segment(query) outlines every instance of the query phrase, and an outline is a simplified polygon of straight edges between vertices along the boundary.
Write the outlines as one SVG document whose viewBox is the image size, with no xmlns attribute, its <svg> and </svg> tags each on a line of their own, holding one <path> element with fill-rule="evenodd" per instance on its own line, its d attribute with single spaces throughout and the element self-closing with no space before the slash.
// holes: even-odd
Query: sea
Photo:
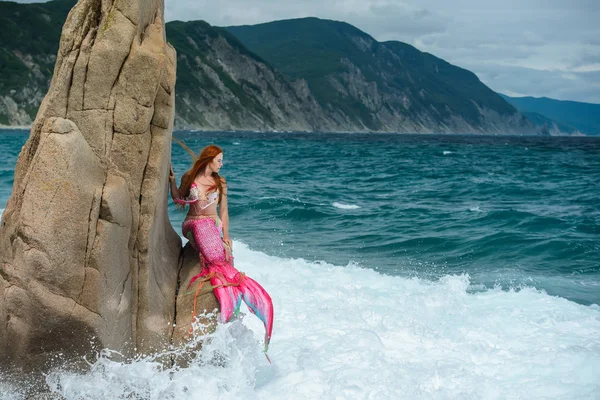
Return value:
<svg viewBox="0 0 600 400">
<path fill-rule="evenodd" d="M 155 356 L 140 357 L 129 362 L 115 361 L 109 348 L 89 362 L 89 371 L 70 373 L 58 366 L 46 376 L 47 389 L 67 399 L 600 399 L 600 137 L 483 136 L 479 135 L 213 132 L 176 131 L 175 136 L 197 152 L 209 144 L 219 144 L 225 153 L 221 173 L 228 180 L 230 224 L 236 267 L 263 284 L 274 300 L 275 321 L 268 362 L 262 352 L 263 325 L 246 310 L 233 322 L 221 325 L 205 339 L 204 349 L 187 368 L 165 368 Z M 0 129 L 0 209 L 4 208 L 11 192 L 15 162 L 29 131 Z M 0 376 L 0 399 L 25 399 L 26 384 Z M 178 179 L 192 165 L 192 157 L 173 142 L 172 163 Z M 173 227 L 179 232 L 184 216 L 170 201 L 169 213 Z"/>
</svg>

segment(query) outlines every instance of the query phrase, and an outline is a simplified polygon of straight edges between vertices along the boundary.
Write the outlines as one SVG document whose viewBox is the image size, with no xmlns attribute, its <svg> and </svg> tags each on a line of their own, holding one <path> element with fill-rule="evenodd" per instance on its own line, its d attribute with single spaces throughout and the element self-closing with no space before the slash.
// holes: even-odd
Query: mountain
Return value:
<svg viewBox="0 0 600 400">
<path fill-rule="evenodd" d="M 0 1 L 0 124 L 7 125 L 26 125 L 31 123 L 44 96 L 48 90 L 54 67 L 61 30 L 67 14 L 75 2 L 71 0 L 55 0 L 47 3 L 31 4 L 23 4 Z"/>
<path fill-rule="evenodd" d="M 511 97 L 504 95 L 501 96 L 524 114 L 532 113 L 536 113 L 557 122 L 561 126 L 561 130 L 568 132 L 566 129 L 579 131 L 587 135 L 600 135 L 600 104 L 557 100 L 544 97 L 540 98 L 530 97 Z"/>
<path fill-rule="evenodd" d="M 539 134 L 541 130 L 480 81 L 474 74 L 406 44 L 398 42 L 378 42 L 369 35 L 346 23 L 312 18 L 306 18 L 250 26 L 218 28 L 201 21 L 167 23 L 167 38 L 177 50 L 176 127 L 212 130 L 260 130 L 417 132 L 465 133 L 512 133 Z M 61 27 L 74 0 L 54 0 L 46 3 L 32 4 L 0 2 L 0 93 L 0 125 L 30 125 L 48 88 L 56 56 Z"/>
<path fill-rule="evenodd" d="M 273 130 L 277 129 L 312 130 L 313 126 L 336 127 L 319 117 L 321 113 L 310 95 L 303 94 L 301 85 L 296 88 L 288 83 L 277 71 L 247 50 L 235 37 L 225 30 L 200 21 L 184 23 L 176 21 L 167 24 L 168 40 L 177 48 L 178 62 L 176 93 L 176 126 L 180 128 Z M 48 89 L 54 66 L 62 26 L 71 7 L 75 4 L 75 0 L 54 0 L 46 3 L 26 4 L 0 1 L 0 113 L 0 125 L 28 125 L 32 123 L 41 102 Z M 297 89 L 305 100 L 298 100 Z"/>
<path fill-rule="evenodd" d="M 335 129 L 334 125 L 328 123 L 318 105 L 309 94 L 303 95 L 301 86 L 291 84 L 271 66 L 245 48 L 233 35 L 223 28 L 213 27 L 202 21 L 183 22 L 175 21 L 167 24 L 168 41 L 176 48 L 178 61 L 176 91 L 176 127 L 181 128 L 194 128 L 224 130 L 244 129 L 249 130 L 282 130 L 311 131 L 315 125 Z"/>
<path fill-rule="evenodd" d="M 582 135 L 582 132 L 576 128 L 572 126 L 560 123 L 541 114 L 535 112 L 521 111 L 521 112 L 526 118 L 537 126 L 540 134 L 545 135 Z"/>
<path fill-rule="evenodd" d="M 348 23 L 311 18 L 304 18 L 247 26 L 236 26 L 227 28 L 250 50 L 271 64 L 291 80 L 303 79 L 319 104 L 337 121 L 352 124 L 361 130 L 419 132 L 490 132 L 504 133 L 533 131 L 532 124 L 520 115 L 515 108 L 486 86 L 472 73 L 404 43 L 392 41 L 381 43 Z"/>
</svg>

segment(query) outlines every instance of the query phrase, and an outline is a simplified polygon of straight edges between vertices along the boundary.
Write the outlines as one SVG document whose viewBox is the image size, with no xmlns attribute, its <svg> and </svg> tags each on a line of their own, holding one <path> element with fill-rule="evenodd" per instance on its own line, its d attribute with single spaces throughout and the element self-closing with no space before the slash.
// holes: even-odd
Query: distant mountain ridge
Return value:
<svg viewBox="0 0 600 400">
<path fill-rule="evenodd" d="M 249 26 L 220 28 L 201 21 L 172 21 L 167 24 L 167 39 L 177 49 L 176 128 L 215 130 L 276 130 L 362 132 L 366 131 L 391 132 L 561 134 L 560 129 L 548 131 L 539 122 L 533 123 L 480 81 L 473 73 L 401 42 L 379 42 L 348 23 L 309 18 Z M 0 2 L 0 22 L 4 28 L 0 30 L 0 125 L 30 125 L 48 88 L 56 55 L 61 27 L 74 0 L 54 0 L 46 3 L 28 4 Z"/>
<path fill-rule="evenodd" d="M 536 113 L 552 120 L 561 125 L 563 129 L 576 130 L 587 135 L 600 135 L 600 104 L 587 103 L 572 101 L 567 101 L 551 99 L 546 97 L 537 98 L 533 97 L 513 97 L 502 95 L 501 96 L 523 113 Z"/>
<path fill-rule="evenodd" d="M 399 42 L 379 42 L 355 27 L 343 22 L 309 18 L 279 21 L 249 26 L 227 27 L 247 48 L 271 64 L 290 79 L 304 79 L 318 103 L 337 118 L 373 131 L 458 132 L 531 133 L 535 129 L 532 124 L 517 113 L 516 109 L 487 87 L 471 72 L 452 65 L 430 54 L 421 52 L 412 46 Z"/>
<path fill-rule="evenodd" d="M 571 126 L 559 123 L 541 114 L 534 112 L 522 112 L 521 113 L 532 122 L 539 127 L 542 134 L 548 135 L 557 134 L 555 135 L 562 134 L 578 135 L 582 134 L 579 130 Z"/>
</svg>

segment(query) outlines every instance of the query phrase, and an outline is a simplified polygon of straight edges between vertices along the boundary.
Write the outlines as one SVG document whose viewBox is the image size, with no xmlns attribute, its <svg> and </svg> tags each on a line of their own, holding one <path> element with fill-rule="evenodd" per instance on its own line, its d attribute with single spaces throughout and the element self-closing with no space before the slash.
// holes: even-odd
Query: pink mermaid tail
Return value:
<svg viewBox="0 0 600 400">
<path fill-rule="evenodd" d="M 221 237 L 221 227 L 216 225 L 219 222 L 210 217 L 206 217 L 198 219 L 187 219 L 183 225 L 183 233 L 190 241 L 192 245 L 200 254 L 201 258 L 205 263 L 201 273 L 192 278 L 190 285 L 200 278 L 203 282 L 209 280 L 221 307 L 220 316 L 222 322 L 227 322 L 237 315 L 243 298 L 251 312 L 261 319 L 265 326 L 265 352 L 267 351 L 271 337 L 273 325 L 273 307 L 271 298 L 262 286 L 236 269 L 227 258 L 225 249 Z"/>
</svg>

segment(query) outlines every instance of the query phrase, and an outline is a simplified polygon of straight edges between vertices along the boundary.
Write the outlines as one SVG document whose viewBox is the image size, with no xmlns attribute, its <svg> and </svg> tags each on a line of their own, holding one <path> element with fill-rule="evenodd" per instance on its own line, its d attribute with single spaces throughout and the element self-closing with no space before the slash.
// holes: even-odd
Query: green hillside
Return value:
<svg viewBox="0 0 600 400">
<path fill-rule="evenodd" d="M 408 44 L 396 41 L 390 41 L 382 43 L 401 58 L 402 63 L 421 76 L 424 83 L 428 81 L 432 84 L 436 85 L 438 89 L 448 97 L 455 97 L 470 98 L 495 110 L 502 114 L 514 114 L 515 108 L 509 104 L 499 95 L 481 82 L 473 72 L 453 65 L 429 53 L 423 52 Z"/>
<path fill-rule="evenodd" d="M 246 86 L 250 83 L 237 81 L 231 77 L 223 67 L 208 56 L 213 53 L 212 42 L 222 37 L 234 50 L 259 62 L 263 62 L 260 58 L 246 49 L 233 35 L 223 28 L 214 27 L 203 21 L 193 21 L 187 22 L 173 21 L 166 24 L 167 40 L 176 48 L 178 61 L 176 91 L 176 111 L 186 121 L 201 124 L 205 122 L 202 113 L 194 106 L 203 102 L 202 92 L 193 89 L 201 85 L 204 92 L 219 93 L 217 82 L 222 82 L 227 89 L 239 100 L 226 105 L 230 110 L 230 116 L 234 116 L 238 123 L 242 123 L 239 116 L 243 114 L 242 109 L 250 111 L 266 120 L 270 120 L 270 113 L 257 99 L 248 93 Z M 207 72 L 201 68 L 202 64 L 208 66 L 211 72 L 215 72 L 218 77 L 218 81 L 211 79 Z"/>
<path fill-rule="evenodd" d="M 227 27 L 246 47 L 263 58 L 291 80 L 298 79 L 306 80 L 315 99 L 328 109 L 337 109 L 350 116 L 358 123 L 362 123 L 370 129 L 377 130 L 380 126 L 373 118 L 370 111 L 360 101 L 340 95 L 332 86 L 330 76 L 344 73 L 348 68 L 341 63 L 342 58 L 347 58 L 363 72 L 369 80 L 379 82 L 379 76 L 373 69 L 372 57 L 348 38 L 353 37 L 371 42 L 375 41 L 369 35 L 346 23 L 333 21 L 326 21 L 315 18 L 303 18 L 305 19 L 285 20 L 251 26 Z"/>
<path fill-rule="evenodd" d="M 342 72 L 346 69 L 340 64 L 340 58 L 346 57 L 354 61 L 358 67 L 363 67 L 369 65 L 372 59 L 347 38 L 354 36 L 374 41 L 372 37 L 347 23 L 323 20 L 315 18 L 302 18 L 304 19 L 285 20 L 249 26 L 226 27 L 251 50 L 260 55 L 283 73 L 292 78 L 320 78 L 331 73 Z"/>
<path fill-rule="evenodd" d="M 353 113 L 365 114 L 364 105 L 358 101 L 341 96 L 333 86 L 332 78 L 338 75 L 351 73 L 347 61 L 359 69 L 366 81 L 376 84 L 382 93 L 400 93 L 410 98 L 412 106 L 407 116 L 425 112 L 433 105 L 442 118 L 457 114 L 477 125 L 480 115 L 478 107 L 491 109 L 502 115 L 510 115 L 516 112 L 515 108 L 486 86 L 472 73 L 401 42 L 378 42 L 367 34 L 347 23 L 313 18 L 304 18 L 247 26 L 238 26 L 226 28 L 252 51 L 256 53 L 292 79 L 302 78 L 307 81 L 316 99 L 325 106 L 339 105 L 343 108 L 354 107 Z M 401 104 L 393 104 L 391 99 L 386 105 L 398 111 L 402 109 Z"/>
<path fill-rule="evenodd" d="M 0 96 L 7 94 L 14 93 L 15 100 L 32 119 L 36 115 L 39 103 L 49 86 L 49 82 L 52 77 L 62 26 L 71 7 L 75 4 L 75 0 L 56 0 L 45 3 L 25 4 L 0 1 L 0 68 Z M 0 124 L 8 124 L 7 116 L 0 111 Z"/>
<path fill-rule="evenodd" d="M 592 135 L 600 135 L 600 104 L 556 100 L 544 97 L 540 98 L 528 97 L 511 97 L 502 95 L 505 99 L 516 107 L 520 112 L 531 112 L 540 114 L 561 124 L 575 128 L 585 134 Z"/>
</svg>

